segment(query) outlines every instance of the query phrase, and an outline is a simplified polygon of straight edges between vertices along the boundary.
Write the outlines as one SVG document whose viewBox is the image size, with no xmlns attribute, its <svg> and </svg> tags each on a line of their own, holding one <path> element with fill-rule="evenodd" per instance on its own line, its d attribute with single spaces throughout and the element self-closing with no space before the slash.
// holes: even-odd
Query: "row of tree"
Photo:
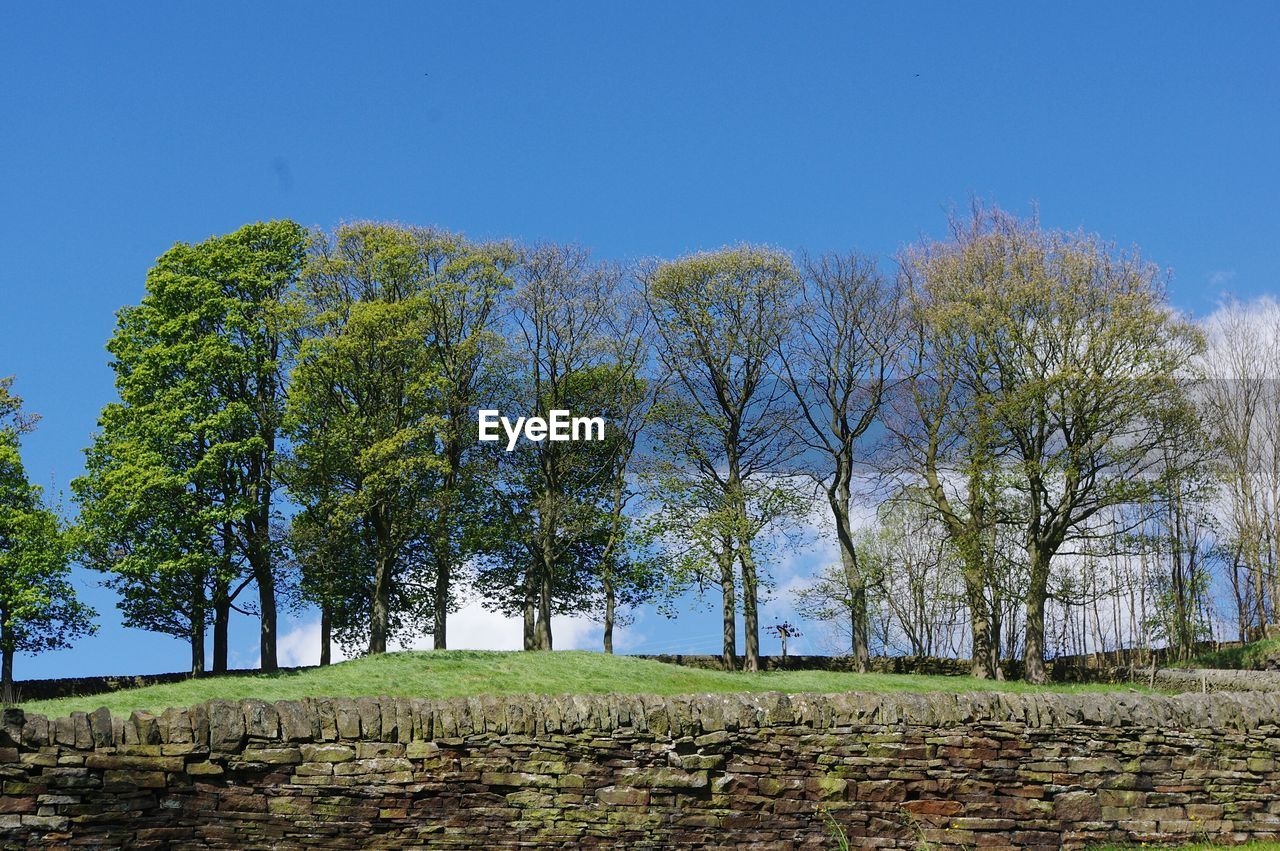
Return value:
<svg viewBox="0 0 1280 851">
<path fill-rule="evenodd" d="M 760 602 L 771 562 L 826 514 L 836 560 L 804 597 L 812 616 L 841 619 L 860 668 L 896 621 L 915 652 L 968 652 L 975 676 L 1002 677 L 1001 656 L 1019 649 L 1026 679 L 1042 682 L 1054 602 L 1094 592 L 1064 584 L 1086 554 L 1129 557 L 1160 523 L 1180 530 L 1160 575 L 1183 578 L 1189 498 L 1208 479 L 1232 481 L 1241 611 L 1265 625 L 1274 613 L 1277 512 L 1259 472 L 1276 423 L 1257 413 L 1243 436 L 1231 405 L 1265 409 L 1271 384 L 1242 400 L 1235 382 L 1199 393 L 1206 334 L 1169 308 L 1158 268 L 1085 234 L 1059 232 L 979 206 L 942 240 L 920 242 L 900 254 L 893 274 L 862 254 L 801 257 L 750 245 L 621 268 L 571 246 L 475 242 L 440 230 L 364 222 L 312 233 L 291 222 L 258 223 L 196 245 L 178 244 L 155 263 L 141 304 L 122 310 L 109 347 L 120 400 L 104 408 L 83 475 L 71 485 L 80 517 L 58 546 L 107 576 L 128 624 L 188 639 L 194 672 L 226 670 L 231 612 L 258 616 L 262 668 L 276 668 L 277 608 L 307 602 L 321 610 L 323 663 L 333 643 L 378 654 L 398 640 L 427 633 L 444 649 L 449 614 L 470 597 L 523 620 L 525 649 L 551 649 L 553 617 L 585 613 L 603 621 L 605 651 L 630 608 L 710 587 L 720 591 L 725 666 L 759 667 Z M 543 417 L 560 408 L 609 421 L 603 442 L 523 441 L 516 450 L 476 440 L 479 408 Z M 878 503 L 885 531 L 860 532 L 859 511 Z M 84 611 L 66 616 L 63 640 L 84 627 Z M 31 618 L 0 613 L 8 635 Z M 203 655 L 212 628 L 212 665 Z"/>
</svg>

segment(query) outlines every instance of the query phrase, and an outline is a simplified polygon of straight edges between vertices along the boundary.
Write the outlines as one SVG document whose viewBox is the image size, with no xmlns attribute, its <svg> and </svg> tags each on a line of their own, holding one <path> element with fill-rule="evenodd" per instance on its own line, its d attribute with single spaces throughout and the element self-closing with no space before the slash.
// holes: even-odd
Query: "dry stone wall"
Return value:
<svg viewBox="0 0 1280 851">
<path fill-rule="evenodd" d="M 787 695 L 772 693 L 683 697 L 585 696 L 454 699 L 311 699 L 299 702 L 213 701 L 193 708 L 115 718 L 105 710 L 51 720 L 6 709 L 0 725 L 0 848 L 461 848 L 572 847 L 832 848 L 827 818 L 842 826 L 854 847 L 1079 848 L 1091 843 L 1213 838 L 1228 841 L 1280 837 L 1280 697 L 1267 693 L 1160 696 L 1129 694 L 875 694 Z"/>
</svg>

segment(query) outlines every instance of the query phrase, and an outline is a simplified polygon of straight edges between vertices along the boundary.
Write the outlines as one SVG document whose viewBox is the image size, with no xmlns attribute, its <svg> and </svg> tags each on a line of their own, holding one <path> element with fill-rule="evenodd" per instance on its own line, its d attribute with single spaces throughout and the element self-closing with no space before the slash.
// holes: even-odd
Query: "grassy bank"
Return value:
<svg viewBox="0 0 1280 851">
<path fill-rule="evenodd" d="M 1269 667 L 1268 662 L 1280 657 L 1280 638 L 1272 638 L 1250 643 L 1242 646 L 1226 648 L 1222 650 L 1203 653 L 1186 662 L 1176 664 L 1174 667 L 1231 669 L 1242 670 L 1260 670 Z"/>
<path fill-rule="evenodd" d="M 158 711 L 171 706 L 187 706 L 215 698 L 297 699 L 309 696 L 381 696 L 442 697 L 487 694 L 635 693 L 680 694 L 744 691 L 827 692 L 850 691 L 890 692 L 1035 691 L 1073 691 L 1142 690 L 1132 686 L 1076 685 L 1031 686 L 1021 682 L 996 682 L 944 676 L 868 674 L 821 671 L 774 671 L 751 674 L 695 669 L 654 661 L 582 651 L 561 651 L 549 653 L 445 651 L 394 653 L 296 672 L 208 678 L 127 690 L 106 694 L 25 703 L 24 709 L 52 716 L 104 707 L 124 715 L 135 709 Z"/>
</svg>

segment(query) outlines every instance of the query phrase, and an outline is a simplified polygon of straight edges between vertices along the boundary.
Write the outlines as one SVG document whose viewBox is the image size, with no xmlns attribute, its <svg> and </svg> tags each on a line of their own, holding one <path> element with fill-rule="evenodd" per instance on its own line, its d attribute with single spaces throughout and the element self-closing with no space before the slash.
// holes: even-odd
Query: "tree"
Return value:
<svg viewBox="0 0 1280 851">
<path fill-rule="evenodd" d="M 666 385 L 662 377 L 646 378 L 645 374 L 652 348 L 652 319 L 644 303 L 632 292 L 623 297 L 615 314 L 606 340 L 607 356 L 613 385 L 605 394 L 610 401 L 613 449 L 610 454 L 609 497 L 604 509 L 609 527 L 601 562 L 601 583 L 604 600 L 603 623 L 603 651 L 612 654 L 614 631 L 620 612 L 630 608 L 652 600 L 661 592 L 661 567 L 643 547 L 643 531 L 625 511 L 636 493 L 632 480 L 633 463 L 642 431 L 649 422 Z"/>
<path fill-rule="evenodd" d="M 239 590 L 231 591 L 230 585 L 248 583 L 223 532 L 229 527 L 211 485 L 193 471 L 204 458 L 202 440 L 189 436 L 185 442 L 179 436 L 193 426 L 182 420 L 177 408 L 168 409 L 174 420 L 163 424 L 151 405 L 111 404 L 103 410 L 93 445 L 86 451 L 86 473 L 71 484 L 81 510 L 75 533 L 78 559 L 87 566 L 107 573 L 106 584 L 117 592 L 124 625 L 163 633 L 189 642 L 193 676 L 206 673 L 206 628 L 218 609 L 213 671 L 226 670 L 226 615 Z"/>
<path fill-rule="evenodd" d="M 904 478 L 898 482 L 899 491 L 935 512 L 960 561 L 969 618 L 972 676 L 1002 680 L 994 607 L 989 597 L 995 559 L 992 545 L 998 523 L 997 460 L 1003 450 L 1003 438 L 995 427 L 989 398 L 980 381 L 987 355 L 979 338 L 949 310 L 948 295 L 938 293 L 930 274 L 934 246 L 908 250 L 899 259 L 903 290 L 908 300 L 909 343 L 902 354 L 903 392 L 894 394 L 888 426 L 894 448 L 890 463 L 891 472 Z"/>
<path fill-rule="evenodd" d="M 991 429 L 1007 451 L 999 461 L 1023 500 L 1021 522 L 1029 575 L 1026 603 L 1025 679 L 1044 683 L 1045 613 L 1052 558 L 1086 521 L 1108 507 L 1146 500 L 1155 488 L 1156 451 L 1188 412 L 1179 382 L 1200 345 L 1196 333 L 1167 308 L 1158 270 L 1134 254 L 1121 253 L 1090 235 L 1043 231 L 1035 221 L 1020 221 L 1000 211 L 978 209 L 966 226 L 955 226 L 950 243 L 927 245 L 912 255 L 913 269 L 928 296 L 927 319 L 931 328 L 967 337 L 959 359 L 981 430 Z"/>
<path fill-rule="evenodd" d="M 471 547 L 475 490 L 486 486 L 483 463 L 471 463 L 476 454 L 477 410 L 501 387 L 500 375 L 506 366 L 498 322 L 502 300 L 513 284 L 510 273 L 519 253 L 508 244 L 472 245 L 460 241 L 450 250 L 439 253 L 431 286 L 425 290 L 427 335 L 439 372 L 444 419 L 439 437 L 441 457 L 446 465 L 437 492 L 431 535 L 435 545 L 432 554 L 435 584 L 431 628 L 435 650 L 447 648 L 446 618 L 456 598 L 455 578 Z"/>
<path fill-rule="evenodd" d="M 34 428 L 36 417 L 21 413 L 21 400 L 10 393 L 12 378 L 0 378 L 0 704 L 15 701 L 13 663 L 16 652 L 35 653 L 69 647 L 76 638 L 93 632 L 93 610 L 78 602 L 69 579 L 69 552 L 66 537 L 56 515 L 42 504 L 40 489 L 29 483 L 20 455 L 20 436 Z"/>
<path fill-rule="evenodd" d="M 1275 568 L 1280 561 L 1280 380 L 1280 305 L 1269 299 L 1250 305 L 1232 301 L 1221 306 L 1207 321 L 1208 348 L 1197 366 L 1203 390 L 1196 400 L 1215 452 L 1214 465 L 1227 501 L 1219 518 L 1227 546 L 1236 596 L 1239 640 L 1246 641 L 1253 628 L 1259 631 L 1275 616 L 1280 577 Z"/>
<path fill-rule="evenodd" d="M 675 494 L 693 494 L 705 509 L 699 516 L 719 528 L 705 530 L 700 539 L 710 544 L 719 563 L 724 615 L 726 665 L 736 664 L 733 563 L 741 568 L 746 670 L 759 671 L 759 567 L 753 545 L 760 532 L 784 516 L 788 500 L 780 498 L 778 478 L 796 453 L 790 435 L 785 387 L 771 379 L 777 370 L 777 341 L 787 334 L 798 277 L 790 259 L 777 251 L 745 246 L 689 256 L 654 266 L 643 273 L 645 296 L 656 326 L 659 362 L 670 374 L 678 400 L 665 406 L 659 440 L 672 459 L 664 478 L 668 486 L 676 484 L 671 474 L 683 470 L 690 485 L 673 489 Z M 713 483 L 718 495 L 694 481 Z"/>
<path fill-rule="evenodd" d="M 629 451 L 628 437 L 613 425 L 601 441 L 566 442 L 546 440 L 522 443 L 509 453 L 502 446 L 494 450 L 497 471 L 492 512 L 499 520 L 493 523 L 478 580 L 490 608 L 523 616 L 525 650 L 551 650 L 553 641 L 551 619 L 557 614 L 589 612 L 600 598 L 598 586 L 603 565 L 621 565 L 617 536 L 622 530 L 609 511 L 625 466 L 619 462 Z M 587 251 L 573 246 L 543 245 L 525 250 L 515 271 L 517 282 L 506 319 L 512 367 L 504 400 L 523 416 L 547 418 L 553 409 L 610 419 L 635 390 L 635 376 L 613 360 L 608 340 L 619 297 L 620 274 L 616 268 L 594 262 Z"/>
<path fill-rule="evenodd" d="M 173 634 L 185 633 L 192 643 L 193 671 L 203 671 L 204 628 L 211 608 L 215 616 L 215 670 L 225 670 L 227 616 L 245 576 L 257 586 L 261 667 L 276 669 L 276 545 L 272 538 L 278 437 L 283 404 L 285 301 L 300 268 L 306 233 L 293 222 L 256 223 L 196 245 L 180 243 L 165 253 L 147 275 L 147 294 L 139 305 L 121 310 L 109 349 L 121 401 L 104 409 L 93 445 L 87 454 L 87 474 L 73 484 L 83 517 L 80 545 L 89 564 L 112 573 L 127 618 L 137 625 Z"/>
<path fill-rule="evenodd" d="M 431 340 L 431 293 L 438 271 L 467 249 L 458 238 L 446 233 L 374 223 L 354 223 L 314 239 L 299 288 L 301 323 L 285 423 L 294 448 L 286 469 L 289 488 L 304 509 L 293 537 L 303 541 L 304 584 L 314 595 L 346 646 L 365 638 L 367 653 L 383 653 L 396 636 L 412 629 L 430 630 L 434 607 L 430 601 L 431 527 L 421 519 L 429 514 L 449 464 L 441 457 L 440 436 L 446 427 L 442 367 Z M 359 559 L 343 565 L 344 556 Z"/>
<path fill-rule="evenodd" d="M 892 385 L 891 372 L 900 365 L 904 340 L 902 300 L 895 288 L 885 282 L 872 258 L 854 254 L 846 256 L 830 255 L 805 260 L 799 307 L 791 333 L 781 338 L 780 375 L 792 393 L 798 410 L 798 437 L 808 452 L 802 468 L 822 488 L 834 519 L 843 572 L 849 591 L 853 659 L 856 670 L 866 672 L 869 660 L 865 581 L 859 568 L 851 514 L 856 467 L 868 459 L 863 437 L 877 420 L 886 392 Z"/>
</svg>

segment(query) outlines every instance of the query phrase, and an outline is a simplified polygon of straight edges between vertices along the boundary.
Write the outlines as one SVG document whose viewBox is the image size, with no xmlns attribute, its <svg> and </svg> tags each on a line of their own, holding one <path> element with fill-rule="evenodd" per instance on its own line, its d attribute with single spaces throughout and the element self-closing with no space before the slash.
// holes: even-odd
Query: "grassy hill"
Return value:
<svg viewBox="0 0 1280 851">
<path fill-rule="evenodd" d="M 1095 691 L 1127 689 L 1131 686 L 1081 685 L 1031 686 L 1021 682 L 991 682 L 962 677 L 846 673 L 821 671 L 774 671 L 751 674 L 695 669 L 654 661 L 582 651 L 542 653 L 463 651 L 393 653 L 295 672 L 215 677 L 127 690 L 106 694 L 25 703 L 23 709 L 52 716 L 104 707 L 122 715 L 136 709 L 159 711 L 172 706 L 187 706 L 215 698 L 297 699 L 309 696 L 378 696 L 443 697 L 485 694 L 636 693 L 677 694 L 742 691 L 783 691 L 787 692 L 888 691 Z"/>
<path fill-rule="evenodd" d="M 1179 663 L 1174 667 L 1256 670 L 1274 669 L 1280 661 L 1280 638 L 1269 638 L 1240 646 L 1201 654 L 1187 662 Z"/>
</svg>

